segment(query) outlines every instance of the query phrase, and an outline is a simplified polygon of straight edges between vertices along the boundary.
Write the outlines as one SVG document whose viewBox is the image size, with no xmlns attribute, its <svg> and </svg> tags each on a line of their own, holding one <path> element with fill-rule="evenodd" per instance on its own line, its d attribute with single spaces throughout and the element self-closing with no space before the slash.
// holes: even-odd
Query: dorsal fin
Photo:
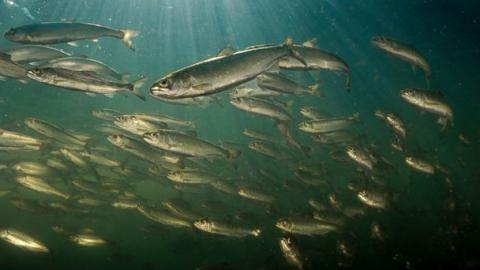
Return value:
<svg viewBox="0 0 480 270">
<path fill-rule="evenodd" d="M 218 52 L 216 56 L 218 57 L 227 56 L 234 54 L 236 51 L 232 46 L 228 45 L 226 46 Z"/>
<path fill-rule="evenodd" d="M 317 46 L 317 39 L 315 38 L 313 38 L 309 40 L 304 42 L 303 44 L 302 42 L 302 46 L 310 48 L 316 48 Z"/>
</svg>

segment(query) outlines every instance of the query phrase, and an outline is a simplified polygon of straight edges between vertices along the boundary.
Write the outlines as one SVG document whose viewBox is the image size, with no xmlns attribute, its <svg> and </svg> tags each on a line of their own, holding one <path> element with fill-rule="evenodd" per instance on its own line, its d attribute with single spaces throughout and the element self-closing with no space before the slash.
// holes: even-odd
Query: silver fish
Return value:
<svg viewBox="0 0 480 270">
<path fill-rule="evenodd" d="M 263 46 L 236 52 L 231 55 L 211 58 L 181 69 L 169 74 L 155 82 L 150 90 L 150 95 L 173 99 L 198 96 L 207 95 L 222 91 L 239 85 L 253 79 L 260 74 L 270 69 L 277 63 L 280 58 L 290 55 L 302 59 L 292 48 L 293 42 L 289 38 L 284 44 L 272 46 Z"/>
<path fill-rule="evenodd" d="M 56 44 L 88 39 L 92 40 L 102 37 L 113 37 L 122 40 L 127 47 L 134 50 L 134 47 L 131 39 L 137 36 L 140 32 L 132 30 L 118 30 L 95 24 L 72 22 L 49 22 L 45 23 L 42 23 L 26 25 L 14 28 L 10 28 L 4 35 L 5 38 L 11 41 L 22 43 L 37 44 Z"/>
<path fill-rule="evenodd" d="M 420 68 L 424 71 L 427 84 L 427 88 L 429 88 L 429 80 L 431 73 L 430 67 L 427 61 L 423 55 L 416 49 L 412 46 L 405 43 L 381 36 L 376 36 L 371 38 L 370 43 L 375 47 L 414 66 L 416 66 Z"/>
<path fill-rule="evenodd" d="M 0 50 L 3 52 L 10 55 L 13 62 L 22 64 L 35 62 L 40 61 L 45 61 L 63 57 L 70 56 L 70 54 L 61 50 L 52 47 L 36 45 L 26 45 L 24 46 L 18 46 L 6 49 Z"/>
<path fill-rule="evenodd" d="M 76 71 L 88 71 L 96 73 L 97 75 L 106 76 L 114 79 L 118 81 L 126 83 L 130 75 L 127 73 L 122 74 L 105 64 L 97 60 L 91 59 L 84 57 L 66 56 L 68 57 L 63 57 L 54 59 L 42 64 L 36 67 L 40 69 L 49 67 L 50 68 L 59 68 Z"/>
<path fill-rule="evenodd" d="M 142 78 L 131 83 L 116 82 L 103 79 L 93 75 L 89 72 L 76 71 L 60 68 L 38 68 L 32 69 L 27 71 L 27 76 L 31 79 L 42 83 L 76 91 L 97 94 L 111 95 L 120 92 L 131 92 L 139 98 L 145 101 L 145 97 L 141 91 L 140 88 L 146 80 L 146 78 Z"/>
</svg>

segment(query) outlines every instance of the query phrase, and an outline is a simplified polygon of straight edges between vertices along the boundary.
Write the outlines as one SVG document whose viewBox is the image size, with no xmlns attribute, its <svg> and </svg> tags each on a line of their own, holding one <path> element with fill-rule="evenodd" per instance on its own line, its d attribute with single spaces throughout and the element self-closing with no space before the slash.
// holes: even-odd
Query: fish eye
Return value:
<svg viewBox="0 0 480 270">
<path fill-rule="evenodd" d="M 164 79 L 159 82 L 159 86 L 162 88 L 168 88 L 170 85 L 169 81 L 166 79 Z"/>
<path fill-rule="evenodd" d="M 16 32 L 17 31 L 13 28 L 10 28 L 7 32 L 7 34 L 14 35 Z"/>
</svg>

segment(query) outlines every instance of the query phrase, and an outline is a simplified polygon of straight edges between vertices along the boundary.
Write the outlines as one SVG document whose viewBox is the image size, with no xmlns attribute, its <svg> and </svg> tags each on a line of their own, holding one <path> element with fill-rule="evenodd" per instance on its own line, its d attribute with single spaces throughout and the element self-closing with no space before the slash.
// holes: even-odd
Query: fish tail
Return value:
<svg viewBox="0 0 480 270">
<path fill-rule="evenodd" d="M 147 79 L 148 78 L 144 77 L 131 83 L 132 87 L 131 88 L 131 92 L 132 90 L 133 94 L 140 98 L 141 100 L 145 101 L 146 99 L 144 95 L 141 91 L 141 89 L 140 89 Z"/>
<path fill-rule="evenodd" d="M 312 95 L 318 96 L 322 96 L 320 92 L 319 93 L 319 88 L 320 84 L 318 83 L 315 84 L 307 87 Z"/>
<path fill-rule="evenodd" d="M 123 30 L 119 30 L 123 33 L 122 40 L 125 45 L 132 50 L 135 51 L 135 49 L 133 45 L 132 38 L 136 37 L 141 32 L 133 30 L 121 29 Z"/>
<path fill-rule="evenodd" d="M 260 236 L 261 232 L 261 230 L 259 229 L 254 229 L 256 230 L 252 230 L 251 234 L 256 237 Z"/>
</svg>

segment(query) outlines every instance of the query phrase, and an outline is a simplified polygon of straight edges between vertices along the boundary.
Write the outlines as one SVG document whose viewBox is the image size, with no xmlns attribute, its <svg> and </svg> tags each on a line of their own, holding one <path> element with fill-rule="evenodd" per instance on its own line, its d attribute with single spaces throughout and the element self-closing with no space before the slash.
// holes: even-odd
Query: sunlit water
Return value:
<svg viewBox="0 0 480 270">
<path fill-rule="evenodd" d="M 4 0 L 0 5 L 0 32 L 25 24 L 60 20 L 96 23 L 114 28 L 139 30 L 141 34 L 133 40 L 137 51 L 133 52 L 114 39 L 102 38 L 98 42 L 80 41 L 77 48 L 63 43 L 54 47 L 102 61 L 120 71 L 132 73 L 132 78 L 149 77 L 143 88 L 145 93 L 155 80 L 172 71 L 213 56 L 227 44 L 240 49 L 257 44 L 280 44 L 289 35 L 297 44 L 316 37 L 319 47 L 343 58 L 351 67 L 352 81 L 351 94 L 344 90 L 344 76 L 326 71 L 286 72 L 307 86 L 318 81 L 324 97 L 282 97 L 283 101 L 294 100 L 292 131 L 299 142 L 311 148 L 311 160 L 295 153 L 295 162 L 277 161 L 254 152 L 245 146 L 251 140 L 240 133 L 245 128 L 257 129 L 281 138 L 272 120 L 239 111 L 228 102 L 228 91 L 216 94 L 219 100 L 206 108 L 168 104 L 148 97 L 146 103 L 129 94 L 119 94 L 112 98 L 99 95 L 94 97 L 33 82 L 23 84 L 15 80 L 0 82 L 0 128 L 35 134 L 22 124 L 25 117 L 36 117 L 65 128 L 94 135 L 95 144 L 111 148 L 108 156 L 139 172 L 120 180 L 129 184 L 134 193 L 150 203 L 158 203 L 168 198 L 179 197 L 191 203 L 194 209 L 221 220 L 232 221 L 237 212 L 253 213 L 253 219 L 236 223 L 262 228 L 262 237 L 239 239 L 212 235 L 193 229 L 174 228 L 150 222 L 135 210 L 115 209 L 107 205 L 91 208 L 89 216 L 51 211 L 39 213 L 17 210 L 6 197 L 0 198 L 1 227 L 10 227 L 27 232 L 47 245 L 53 252 L 47 255 L 21 250 L 4 242 L 0 243 L 0 269 L 186 269 L 219 264 L 220 269 L 290 269 L 277 244 L 282 234 L 274 225 L 278 218 L 292 216 L 309 216 L 312 212 L 307 203 L 310 198 L 321 199 L 334 192 L 341 198 L 350 199 L 345 190 L 346 183 L 356 175 L 354 163 L 334 161 L 329 155 L 331 149 L 318 146 L 295 126 L 302 119 L 298 112 L 301 106 L 310 105 L 338 116 L 347 116 L 359 111 L 361 121 L 353 130 L 365 137 L 364 144 L 370 145 L 394 164 L 395 170 L 379 177 L 395 192 L 396 207 L 385 211 L 367 209 L 364 215 L 348 220 L 339 232 L 314 237 L 302 236 L 295 237 L 308 269 L 334 269 L 344 267 L 376 269 L 457 269 L 478 269 L 478 215 L 478 139 L 480 135 L 478 110 L 479 6 L 471 1 L 329 1 L 178 0 L 38 1 Z M 144 174 L 147 164 L 113 147 L 95 127 L 107 122 L 93 118 L 90 112 L 95 108 L 109 108 L 125 113 L 161 113 L 196 122 L 198 137 L 216 144 L 228 142 L 243 145 L 236 169 L 228 164 L 212 165 L 211 171 L 238 184 L 258 187 L 276 198 L 275 204 L 268 206 L 203 188 L 194 193 L 176 191 L 165 178 Z M 423 73 L 419 70 L 413 71 L 408 64 L 388 56 L 371 46 L 369 39 L 377 35 L 384 35 L 412 44 L 426 56 L 432 69 L 431 89 L 441 92 L 454 111 L 454 126 L 442 137 L 434 116 L 422 113 L 401 100 L 399 91 L 407 87 L 425 88 Z M 404 164 L 403 155 L 390 148 L 391 132 L 373 113 L 377 108 L 398 113 L 406 123 L 408 134 L 406 142 L 408 152 L 444 164 L 451 170 L 452 192 L 446 187 L 444 175 L 425 176 L 411 171 Z M 51 231 L 52 224 L 78 229 L 90 227 L 113 244 L 100 247 L 84 247 L 74 244 L 65 236 Z M 301 160 L 326 167 L 325 178 L 333 185 L 317 187 L 302 185 L 292 173 L 292 165 Z M 46 201 L 56 199 L 18 187 L 12 172 L 3 170 L 0 174 L 1 187 L 16 188 L 11 196 Z M 44 160 L 49 151 L 35 154 L 0 153 L 3 164 L 8 165 L 20 160 Z M 370 226 L 374 220 L 384 227 L 385 239 L 381 241 L 370 238 Z M 355 253 L 346 262 L 336 249 L 338 241 L 346 241 Z M 82 176 L 74 169 L 59 175 L 67 189 L 71 180 Z M 219 208 L 207 211 L 200 206 L 206 200 L 214 200 Z M 472 141 L 467 147 L 457 137 L 461 132 Z M 5 48 L 17 45 L 2 38 L 0 47 Z M 260 169 L 268 171 L 270 177 L 261 176 Z M 453 209 L 448 207 L 452 200 L 456 203 Z"/>
</svg>

